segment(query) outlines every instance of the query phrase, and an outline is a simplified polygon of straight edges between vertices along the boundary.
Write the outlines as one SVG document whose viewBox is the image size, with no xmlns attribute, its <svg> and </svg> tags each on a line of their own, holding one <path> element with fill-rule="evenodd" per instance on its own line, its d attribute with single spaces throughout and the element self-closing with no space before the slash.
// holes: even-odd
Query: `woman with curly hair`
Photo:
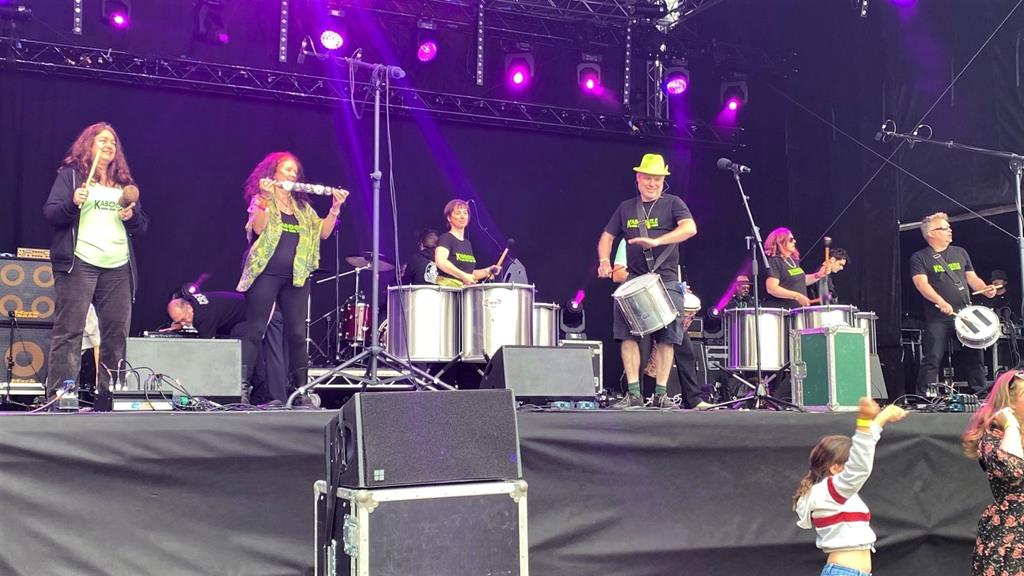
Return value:
<svg viewBox="0 0 1024 576">
<path fill-rule="evenodd" d="M 870 526 L 870 511 L 859 495 L 873 468 L 875 448 L 885 424 L 902 420 L 908 413 L 894 404 L 881 409 L 872 398 L 860 398 L 856 430 L 853 436 L 833 435 L 823 437 L 813 449 L 809 458 L 809 471 L 802 479 L 792 499 L 793 510 L 798 514 L 798 527 L 816 530 L 816 544 L 827 556 L 827 562 L 822 571 L 821 576 L 870 576 L 876 536 Z"/>
<path fill-rule="evenodd" d="M 829 274 L 828 267 L 824 268 L 808 276 L 800 266 L 800 254 L 796 245 L 796 240 L 789 228 L 780 227 L 772 231 L 765 240 L 765 252 L 768 257 L 768 269 L 765 285 L 768 296 L 765 306 L 775 308 L 805 307 L 811 305 L 807 293 L 807 287 Z"/>
<path fill-rule="evenodd" d="M 973 559 L 972 576 L 1008 576 L 1024 574 L 1024 456 L 1020 420 L 1024 412 L 1024 372 L 1012 371 L 998 377 L 986 401 L 972 418 L 962 437 L 962 447 L 968 458 L 976 458 L 987 475 L 994 501 L 981 514 Z"/>
<path fill-rule="evenodd" d="M 243 403 L 247 403 L 261 341 L 275 303 L 283 316 L 288 354 L 289 379 L 291 386 L 297 388 L 307 383 L 308 356 L 305 344 L 305 315 L 310 290 L 309 277 L 319 264 L 320 241 L 329 237 L 336 224 L 341 207 L 349 193 L 344 190 L 333 190 L 332 207 L 322 219 L 311 205 L 307 194 L 282 187 L 281 182 L 296 182 L 302 180 L 302 166 L 297 157 L 289 152 L 273 152 L 265 157 L 254 169 L 246 181 L 245 192 L 249 216 L 245 227 L 251 244 L 246 254 L 237 291 L 246 293 L 246 322 L 249 328 L 243 341 Z M 284 401 L 286 397 L 276 397 L 285 392 L 284 386 L 270 382 L 275 399 Z"/>
<path fill-rule="evenodd" d="M 43 209 L 44 218 L 54 229 L 50 250 L 56 293 L 54 322 L 46 383 L 47 398 L 52 397 L 62 382 L 77 379 L 80 369 L 82 336 L 90 304 L 94 305 L 98 317 L 101 348 L 98 390 L 101 394 L 107 391 L 124 358 L 137 280 L 137 271 L 131 239 L 148 228 L 148 220 L 139 202 L 139 192 L 130 172 L 121 143 L 113 127 L 103 122 L 88 126 L 76 139 L 62 163 Z"/>
</svg>

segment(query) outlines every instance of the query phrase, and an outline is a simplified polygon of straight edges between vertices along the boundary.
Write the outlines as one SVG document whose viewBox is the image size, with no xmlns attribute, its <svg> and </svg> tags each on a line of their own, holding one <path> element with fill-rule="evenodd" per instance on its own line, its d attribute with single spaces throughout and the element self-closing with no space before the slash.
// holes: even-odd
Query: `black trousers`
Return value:
<svg viewBox="0 0 1024 576">
<path fill-rule="evenodd" d="M 260 348 L 275 302 L 282 318 L 285 347 L 287 351 L 288 373 L 293 385 L 297 382 L 305 379 L 308 368 L 308 355 L 305 342 L 305 320 L 311 284 L 308 280 L 300 287 L 292 286 L 292 278 L 264 275 L 259 275 L 246 293 L 246 333 L 242 341 L 242 357 L 245 380 L 252 383 L 254 375 L 260 355 Z"/>
<path fill-rule="evenodd" d="M 273 400 L 286 401 L 288 394 L 287 387 L 289 376 L 288 370 L 287 349 L 285 342 L 283 317 L 279 311 L 275 311 L 267 324 L 264 336 L 261 342 L 258 358 L 255 362 L 256 366 L 253 375 L 250 401 L 254 404 L 263 404 Z M 250 331 L 248 323 L 244 321 L 232 328 L 230 336 L 244 341 Z"/>
<path fill-rule="evenodd" d="M 693 408 L 704 399 L 700 395 L 702 391 L 696 375 L 697 362 L 690 337 L 684 329 L 682 336 L 682 343 L 674 345 L 674 362 L 684 406 L 689 408 Z M 647 336 L 639 341 L 641 360 L 641 382 L 648 381 L 653 382 L 654 378 L 648 377 L 644 374 L 643 369 L 651 355 L 653 337 Z M 669 383 L 673 377 L 670 373 Z"/>
<path fill-rule="evenodd" d="M 70 272 L 54 272 L 56 298 L 54 326 L 52 330 L 48 372 L 45 386 L 47 397 L 51 397 L 64 381 L 73 380 L 77 382 L 81 366 L 82 340 L 89 305 L 94 304 L 98 318 L 101 344 L 100 353 L 99 386 L 104 390 L 109 388 L 112 378 L 123 381 L 118 375 L 125 368 L 121 363 L 125 356 L 132 308 L 131 275 L 129 264 L 113 269 L 99 268 L 77 259 Z"/>
<path fill-rule="evenodd" d="M 928 384 L 939 381 L 939 369 L 942 363 L 950 338 L 955 338 L 955 331 L 953 317 L 928 320 L 922 332 L 922 355 L 917 384 L 917 394 L 924 395 Z M 976 393 L 984 389 L 988 385 L 985 373 L 983 350 L 963 347 L 958 354 L 962 359 L 966 372 L 965 376 L 972 391 Z"/>
</svg>

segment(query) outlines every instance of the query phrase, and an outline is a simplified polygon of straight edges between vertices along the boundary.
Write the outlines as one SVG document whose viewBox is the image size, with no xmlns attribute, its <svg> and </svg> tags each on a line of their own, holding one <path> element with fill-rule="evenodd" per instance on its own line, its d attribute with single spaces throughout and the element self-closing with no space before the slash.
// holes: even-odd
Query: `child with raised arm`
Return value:
<svg viewBox="0 0 1024 576">
<path fill-rule="evenodd" d="M 793 508 L 799 517 L 797 525 L 805 529 L 814 528 L 817 534 L 816 546 L 827 554 L 827 563 L 821 572 L 822 576 L 870 576 L 872 568 L 871 559 L 876 537 L 870 526 L 870 511 L 858 494 L 870 475 L 873 467 L 875 447 L 886 424 L 904 419 L 906 412 L 894 404 L 882 409 L 871 398 L 860 398 L 856 430 L 853 436 L 832 435 L 823 437 L 812 450 L 809 460 L 809 470 L 800 483 L 793 497 Z"/>
</svg>

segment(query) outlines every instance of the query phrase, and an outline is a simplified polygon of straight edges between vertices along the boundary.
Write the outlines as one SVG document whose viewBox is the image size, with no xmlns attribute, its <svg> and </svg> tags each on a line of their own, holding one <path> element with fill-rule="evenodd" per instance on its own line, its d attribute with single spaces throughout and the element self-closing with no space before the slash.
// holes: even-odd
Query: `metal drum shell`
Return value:
<svg viewBox="0 0 1024 576">
<path fill-rule="evenodd" d="M 620 311 L 630 327 L 630 332 L 637 336 L 643 336 L 657 331 L 676 321 L 680 314 L 668 293 L 659 274 L 650 273 L 633 278 L 622 284 L 612 295 Z"/>
<path fill-rule="evenodd" d="M 760 336 L 760 369 L 770 371 L 779 370 L 787 363 L 788 353 L 787 322 L 788 310 L 776 308 L 760 308 L 760 319 L 757 324 L 759 334 L 755 333 L 755 308 L 735 308 L 725 310 L 723 314 L 728 352 L 728 363 L 726 367 L 732 370 L 752 371 L 757 369 L 757 361 L 755 340 L 756 334 Z"/>
<path fill-rule="evenodd" d="M 996 343 L 1001 335 L 1001 323 L 995 311 L 985 306 L 972 305 L 964 308 L 957 313 L 954 319 L 954 326 L 957 337 L 964 346 L 975 349 L 985 349 Z"/>
<path fill-rule="evenodd" d="M 434 285 L 389 286 L 388 291 L 388 307 L 387 350 L 396 357 L 415 362 L 447 362 L 455 358 L 459 351 L 459 322 L 461 289 Z"/>
<path fill-rule="evenodd" d="M 790 318 L 789 327 L 791 331 L 813 328 L 820 328 L 841 325 L 856 327 L 856 317 L 857 307 L 850 305 L 821 305 L 807 307 L 793 308 L 789 310 Z"/>
<path fill-rule="evenodd" d="M 537 303 L 535 302 L 533 306 L 533 346 L 558 346 L 559 321 L 559 316 L 560 306 L 555 303 Z"/>
<path fill-rule="evenodd" d="M 533 285 L 505 283 L 493 283 L 467 286 L 462 289 L 461 342 L 462 360 L 466 362 L 486 362 L 487 357 L 492 357 L 502 345 L 517 345 L 528 346 L 533 344 L 533 310 L 535 289 Z"/>
<path fill-rule="evenodd" d="M 877 355 L 877 339 L 876 330 L 877 314 L 871 311 L 855 312 L 856 323 L 855 327 L 863 328 L 867 331 L 869 354 L 873 355 Z"/>
</svg>

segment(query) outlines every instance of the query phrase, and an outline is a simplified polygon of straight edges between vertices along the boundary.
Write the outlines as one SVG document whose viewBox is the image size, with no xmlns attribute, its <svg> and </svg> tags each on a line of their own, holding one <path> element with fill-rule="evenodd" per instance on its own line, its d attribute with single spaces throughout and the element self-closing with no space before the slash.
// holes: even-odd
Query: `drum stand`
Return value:
<svg viewBox="0 0 1024 576">
<path fill-rule="evenodd" d="M 746 405 L 749 409 L 772 409 L 779 410 L 789 408 L 804 411 L 799 406 L 771 396 L 769 384 L 789 367 L 787 362 L 766 381 L 763 376 L 761 360 L 760 315 L 759 284 L 759 256 L 767 269 L 768 263 L 759 229 L 754 219 L 745 193 L 742 186 L 739 170 L 734 170 L 733 176 L 738 188 L 742 202 L 746 211 L 753 235 L 746 237 L 747 249 L 751 251 L 752 263 L 751 285 L 754 302 L 754 345 L 756 373 L 756 386 L 743 378 L 733 371 L 727 369 L 723 370 L 747 386 L 752 392 L 746 396 L 729 401 L 712 405 L 708 409 Z"/>
<path fill-rule="evenodd" d="M 288 398 L 286 406 L 291 408 L 298 396 L 305 396 L 319 384 L 327 381 L 350 366 L 366 361 L 367 366 L 365 376 L 352 378 L 361 383 L 363 393 L 368 385 L 389 384 L 407 380 L 419 389 L 455 389 L 436 377 L 387 352 L 373 337 L 370 345 L 350 359 L 338 365 L 320 377 L 295 390 Z M 372 262 L 370 267 L 372 276 L 371 310 L 371 325 L 375 331 L 379 321 L 380 222 L 380 131 L 381 91 L 388 89 L 390 77 L 404 78 L 405 73 L 396 67 L 369 63 L 353 58 L 342 58 L 337 60 L 348 63 L 353 76 L 356 68 L 365 68 L 371 71 L 369 86 L 374 95 L 374 134 L 373 171 L 370 175 L 372 188 Z M 378 366 L 382 364 L 398 372 L 399 376 L 382 379 L 378 377 Z"/>
</svg>

